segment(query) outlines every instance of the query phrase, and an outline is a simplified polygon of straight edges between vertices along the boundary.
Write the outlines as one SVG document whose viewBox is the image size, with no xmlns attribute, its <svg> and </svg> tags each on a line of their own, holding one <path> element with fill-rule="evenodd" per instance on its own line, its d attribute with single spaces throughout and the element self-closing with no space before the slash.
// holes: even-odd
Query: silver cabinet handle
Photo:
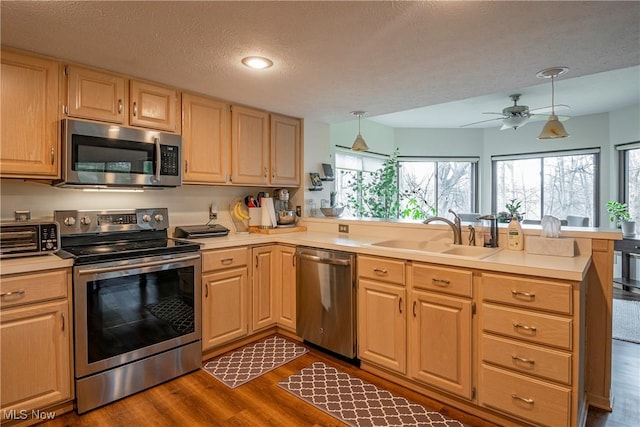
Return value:
<svg viewBox="0 0 640 427">
<path fill-rule="evenodd" d="M 415 301 L 413 301 L 412 308 L 412 312 L 414 319 L 416 316 L 416 308 L 417 302 Z"/>
<path fill-rule="evenodd" d="M 534 404 L 534 400 L 529 398 L 525 398 L 521 397 L 514 393 L 510 396 L 514 399 L 519 400 L 528 404 L 532 405 Z"/>
<path fill-rule="evenodd" d="M 400 315 L 401 313 L 402 315 L 403 310 L 402 312 L 402 304 L 403 300 L 401 296 L 399 299 L 398 307 Z"/>
<path fill-rule="evenodd" d="M 55 161 L 55 152 L 53 147 L 51 148 L 50 159 L 51 165 L 54 165 Z"/>
<path fill-rule="evenodd" d="M 25 291 L 21 289 L 18 290 L 0 293 L 0 298 L 6 298 L 18 295 L 21 298 L 25 296 Z"/>
<path fill-rule="evenodd" d="M 386 269 L 376 268 L 375 267 L 373 271 L 378 275 L 386 275 L 388 274 L 388 270 Z"/>
<path fill-rule="evenodd" d="M 532 366 L 535 364 L 535 361 L 531 359 L 528 359 L 524 358 L 514 355 L 512 355 L 512 360 L 515 361 L 516 361 L 529 364 Z"/>
<path fill-rule="evenodd" d="M 65 317 L 64 313 L 61 313 L 62 330 L 63 332 L 65 329 Z"/>
<path fill-rule="evenodd" d="M 442 279 L 432 278 L 432 282 L 433 284 L 438 286 L 445 287 L 449 285 L 450 283 L 450 281 L 445 279 Z"/>
<path fill-rule="evenodd" d="M 133 115 L 134 117 L 137 116 L 137 102 L 133 102 Z"/>
<path fill-rule="evenodd" d="M 519 297 L 523 297 L 531 299 L 534 299 L 535 297 L 535 293 L 530 292 L 526 292 L 514 290 L 511 291 L 513 297 L 517 298 Z"/>
<path fill-rule="evenodd" d="M 266 166 L 264 169 L 264 177 L 267 178 L 268 176 L 268 170 Z"/>
<path fill-rule="evenodd" d="M 208 298 L 208 287 L 209 289 L 208 283 L 205 283 L 205 298 Z"/>
<path fill-rule="evenodd" d="M 188 171 L 188 160 L 185 160 L 185 173 L 189 172 Z"/>
<path fill-rule="evenodd" d="M 517 329 L 523 329 L 523 330 L 535 332 L 538 329 L 534 326 L 530 326 L 524 325 L 517 323 L 513 323 L 513 327 Z"/>
<path fill-rule="evenodd" d="M 119 99 L 118 102 L 118 113 L 122 113 L 123 109 L 123 103 L 122 99 Z"/>
<path fill-rule="evenodd" d="M 228 258 L 221 259 L 221 264 L 228 265 L 232 263 L 233 263 L 234 258 L 232 257 Z"/>
</svg>

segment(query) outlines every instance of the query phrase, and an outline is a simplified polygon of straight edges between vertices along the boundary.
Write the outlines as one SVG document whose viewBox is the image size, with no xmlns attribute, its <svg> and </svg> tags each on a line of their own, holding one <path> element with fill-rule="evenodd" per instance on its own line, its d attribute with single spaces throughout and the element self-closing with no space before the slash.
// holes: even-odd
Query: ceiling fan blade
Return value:
<svg viewBox="0 0 640 427">
<path fill-rule="evenodd" d="M 547 113 L 547 114 L 551 113 L 552 109 L 552 106 L 545 106 L 547 107 L 543 107 L 529 110 L 530 113 L 535 114 L 543 114 Z M 564 104 L 558 104 L 553 107 L 556 113 L 558 112 L 570 110 L 571 106 Z"/>
<path fill-rule="evenodd" d="M 474 125 L 488 122 L 498 120 L 502 120 L 503 118 L 501 117 L 499 118 L 497 118 L 480 121 L 466 124 L 462 125 L 460 125 L 460 127 L 464 127 Z"/>
</svg>

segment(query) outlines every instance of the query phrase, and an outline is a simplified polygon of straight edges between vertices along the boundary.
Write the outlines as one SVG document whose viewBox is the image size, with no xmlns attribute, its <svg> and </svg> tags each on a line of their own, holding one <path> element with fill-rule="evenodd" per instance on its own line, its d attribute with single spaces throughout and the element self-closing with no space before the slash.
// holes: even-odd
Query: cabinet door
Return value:
<svg viewBox="0 0 640 427">
<path fill-rule="evenodd" d="M 125 95 L 126 81 L 125 77 L 68 64 L 65 68 L 67 83 L 67 104 L 69 116 L 103 121 L 121 124 L 125 123 L 126 114 L 125 110 L 126 102 Z"/>
<path fill-rule="evenodd" d="M 239 184 L 265 185 L 269 184 L 269 126 L 268 113 L 259 110 L 233 105 L 232 110 L 232 183 Z"/>
<path fill-rule="evenodd" d="M 360 359 L 372 362 L 400 373 L 406 373 L 406 292 L 403 286 L 387 284 L 366 279 L 358 278 L 358 334 L 359 350 L 358 354 Z"/>
<path fill-rule="evenodd" d="M 273 114 L 271 114 L 270 126 L 271 130 L 270 147 L 270 152 L 271 184 L 277 185 L 296 186 L 300 186 L 300 170 L 299 166 L 300 160 L 301 134 L 301 121 L 295 118 Z"/>
<path fill-rule="evenodd" d="M 190 94 L 183 94 L 182 101 L 183 120 L 182 131 L 183 138 L 182 143 L 184 163 L 183 168 L 183 181 L 187 183 L 226 183 L 230 174 L 230 120 L 229 105 L 223 102 L 212 99 Z"/>
<path fill-rule="evenodd" d="M 3 418 L 12 411 L 39 409 L 55 403 L 71 399 L 72 395 L 70 356 L 70 323 L 68 303 L 65 299 L 60 301 L 1 310 L 0 316 L 0 336 L 1 340 L 0 377 L 1 401 Z"/>
<path fill-rule="evenodd" d="M 202 317 L 202 335 L 203 351 L 244 336 L 248 333 L 247 301 L 248 291 L 248 275 L 246 267 L 241 267 L 202 275 L 203 294 Z"/>
<path fill-rule="evenodd" d="M 57 62 L 7 51 L 2 51 L 1 66 L 1 126 L 0 175 L 4 177 L 37 178 L 60 178 L 59 153 L 60 129 L 58 113 L 59 66 Z"/>
<path fill-rule="evenodd" d="M 471 374 L 472 370 L 472 320 L 471 301 L 463 298 L 441 295 L 428 292 L 412 291 L 412 319 L 410 323 L 410 352 L 411 356 L 410 365 L 410 375 L 415 379 L 468 399 L 472 398 Z"/>
<path fill-rule="evenodd" d="M 180 133 L 178 117 L 179 95 L 176 89 L 145 82 L 130 80 L 130 125 L 162 130 L 175 133 Z"/>
<path fill-rule="evenodd" d="M 277 321 L 278 325 L 289 329 L 294 332 L 296 331 L 296 278 L 295 255 L 295 248 L 283 246 L 279 246 L 277 263 L 278 271 L 276 275 L 277 279 L 275 283 L 276 297 L 276 305 Z"/>
<path fill-rule="evenodd" d="M 276 323 L 275 296 L 275 284 L 277 280 L 275 276 L 277 268 L 275 260 L 276 256 L 276 252 L 273 246 L 253 248 L 252 253 L 253 266 L 252 289 L 252 327 L 254 331 L 267 327 L 272 326 Z"/>
</svg>

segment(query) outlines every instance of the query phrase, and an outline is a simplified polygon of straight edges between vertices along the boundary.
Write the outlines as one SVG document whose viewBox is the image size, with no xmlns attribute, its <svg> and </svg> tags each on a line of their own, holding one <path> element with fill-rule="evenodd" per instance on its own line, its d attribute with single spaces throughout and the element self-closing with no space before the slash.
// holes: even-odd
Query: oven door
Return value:
<svg viewBox="0 0 640 427">
<path fill-rule="evenodd" d="M 201 305 L 200 301 L 201 265 L 199 252 L 86 265 L 74 266 L 75 373 L 78 378 L 115 367 L 200 340 L 201 336 Z"/>
</svg>

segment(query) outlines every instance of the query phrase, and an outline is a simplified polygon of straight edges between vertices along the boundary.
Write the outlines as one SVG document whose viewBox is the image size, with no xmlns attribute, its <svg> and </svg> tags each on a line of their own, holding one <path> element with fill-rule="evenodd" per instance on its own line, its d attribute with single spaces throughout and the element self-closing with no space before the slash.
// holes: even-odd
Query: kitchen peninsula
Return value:
<svg viewBox="0 0 640 427">
<path fill-rule="evenodd" d="M 544 420 L 554 425 L 584 425 L 588 404 L 600 404 L 599 396 L 609 397 L 611 290 L 610 282 L 614 241 L 620 238 L 619 233 L 595 229 L 565 229 L 561 236 L 575 239 L 578 250 L 575 257 L 550 257 L 500 249 L 487 257 L 455 256 L 405 249 L 381 247 L 374 244 L 388 238 L 390 228 L 397 240 L 451 243 L 451 231 L 448 226 L 332 219 L 309 218 L 303 222 L 309 231 L 277 234 L 246 234 L 232 233 L 225 237 L 199 240 L 203 257 L 203 287 L 222 274 L 234 272 L 247 298 L 225 301 L 232 313 L 237 308 L 250 327 L 227 335 L 209 330 L 203 321 L 203 359 L 239 346 L 274 331 L 295 337 L 295 303 L 291 256 L 294 246 L 309 246 L 353 252 L 358 255 L 359 299 L 359 354 L 363 369 L 450 405 L 494 422 L 526 425 Z M 45 261 L 31 262 L 29 258 L 2 261 L 3 285 L 7 276 L 42 273 L 47 270 L 68 268 L 68 261 L 53 262 L 54 256 L 47 256 Z M 393 322 L 398 326 L 382 347 L 367 338 L 383 331 L 370 322 Z M 256 282 L 260 278 L 261 293 L 272 295 L 274 304 L 256 313 Z M 276 271 L 262 270 L 259 254 L 273 256 Z M 390 264 L 402 268 L 385 270 L 390 274 L 366 270 L 370 266 Z M 231 251 L 234 255 L 234 265 L 216 267 Z M 424 318 L 435 319 L 443 319 L 436 326 L 420 323 Z M 374 307 L 378 310 L 373 318 L 363 318 L 361 314 Z M 338 224 L 349 224 L 350 233 L 337 233 Z M 434 332 L 442 338 L 436 347 L 429 344 Z M 524 229 L 527 237 L 539 235 L 539 229 Z M 215 316 L 215 312 L 208 313 L 203 302 L 203 316 Z M 449 281 L 451 286 L 439 286 L 440 281 Z M 445 362 L 436 356 L 446 351 Z M 518 351 L 518 359 L 511 359 L 512 351 Z M 535 369 L 527 365 L 535 358 Z M 511 397 L 513 390 L 518 389 L 517 398 Z M 590 338 L 598 344 L 590 346 Z"/>
</svg>

